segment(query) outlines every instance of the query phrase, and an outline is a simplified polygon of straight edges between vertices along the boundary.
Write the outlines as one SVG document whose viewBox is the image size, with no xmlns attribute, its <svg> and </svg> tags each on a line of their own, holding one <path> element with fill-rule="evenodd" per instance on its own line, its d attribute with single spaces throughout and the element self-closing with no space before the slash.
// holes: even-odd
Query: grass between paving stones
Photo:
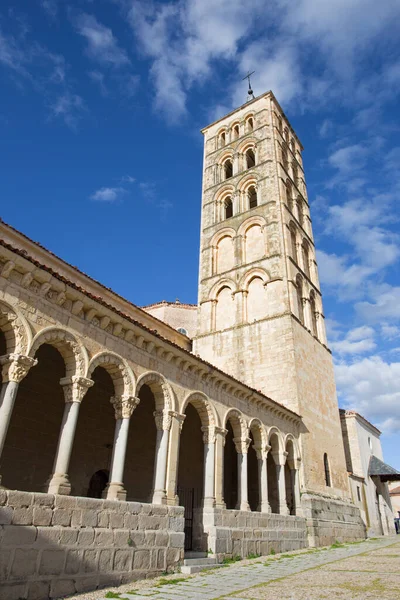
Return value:
<svg viewBox="0 0 400 600">
<path fill-rule="evenodd" d="M 166 579 L 162 578 L 158 581 L 156 587 L 158 587 L 168 585 L 175 585 L 180 583 L 181 582 L 186 580 L 187 579 L 182 577 L 180 578 L 170 579 Z"/>
</svg>

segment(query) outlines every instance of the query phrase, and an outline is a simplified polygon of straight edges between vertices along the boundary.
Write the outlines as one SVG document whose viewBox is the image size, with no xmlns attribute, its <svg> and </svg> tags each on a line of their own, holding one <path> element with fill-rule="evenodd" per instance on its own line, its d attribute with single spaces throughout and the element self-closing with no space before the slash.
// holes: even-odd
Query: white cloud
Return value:
<svg viewBox="0 0 400 600">
<path fill-rule="evenodd" d="M 387 363 L 380 357 L 375 355 L 349 364 L 342 363 L 335 366 L 336 379 L 341 403 L 347 408 L 355 409 L 386 432 L 400 430 L 400 362 Z"/>
<path fill-rule="evenodd" d="M 400 319 L 400 287 L 388 285 L 372 290 L 372 302 L 366 301 L 356 303 L 355 308 L 358 314 L 363 318 L 371 322 L 380 321 L 383 319 Z"/>
<path fill-rule="evenodd" d="M 87 42 L 87 54 L 93 59 L 101 63 L 108 64 L 118 67 L 129 64 L 130 61 L 125 51 L 119 47 L 116 39 L 113 34 L 112 30 L 102 24 L 92 15 L 81 13 L 75 20 L 75 25 L 79 34 L 83 36 Z"/>
<path fill-rule="evenodd" d="M 86 109 L 83 100 L 80 96 L 67 91 L 58 96 L 53 103 L 50 104 L 50 118 L 61 118 L 70 129 L 76 130 L 79 121 Z"/>
<path fill-rule="evenodd" d="M 94 192 L 90 197 L 92 200 L 101 202 L 114 203 L 121 199 L 121 198 L 126 192 L 125 188 L 119 187 L 102 187 Z"/>
<path fill-rule="evenodd" d="M 108 91 L 107 87 L 105 83 L 105 77 L 103 73 L 97 70 L 95 70 L 88 73 L 89 77 L 93 83 L 94 83 L 99 86 L 100 91 L 103 96 L 107 96 L 108 95 Z"/>
<path fill-rule="evenodd" d="M 136 182 L 136 178 L 135 178 L 130 175 L 124 175 L 121 179 L 121 183 L 127 183 L 131 184 Z"/>
<path fill-rule="evenodd" d="M 371 327 L 365 326 L 360 326 L 362 327 L 355 328 L 349 331 L 346 335 L 344 339 L 335 341 L 331 343 L 331 349 L 340 356 L 343 355 L 358 355 L 375 350 L 376 344 L 374 340 L 375 332 Z"/>
</svg>

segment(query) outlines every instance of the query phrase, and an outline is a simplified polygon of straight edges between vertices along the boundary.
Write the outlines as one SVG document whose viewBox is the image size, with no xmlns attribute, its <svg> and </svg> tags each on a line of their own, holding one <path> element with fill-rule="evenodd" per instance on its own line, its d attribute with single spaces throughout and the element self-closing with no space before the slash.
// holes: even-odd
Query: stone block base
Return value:
<svg viewBox="0 0 400 600">
<path fill-rule="evenodd" d="M 308 542 L 309 546 L 313 547 L 330 545 L 335 542 L 349 542 L 361 540 L 366 538 L 366 528 L 361 516 L 360 510 L 352 503 L 315 494 L 307 494 L 302 494 L 301 500 L 303 513 L 307 522 Z"/>
</svg>

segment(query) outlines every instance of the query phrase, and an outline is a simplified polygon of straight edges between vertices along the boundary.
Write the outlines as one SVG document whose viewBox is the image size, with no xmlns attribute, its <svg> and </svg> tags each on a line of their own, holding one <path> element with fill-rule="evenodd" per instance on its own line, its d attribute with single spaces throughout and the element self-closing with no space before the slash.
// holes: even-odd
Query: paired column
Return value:
<svg viewBox="0 0 400 600">
<path fill-rule="evenodd" d="M 226 434 L 227 434 L 227 429 L 215 427 L 216 440 L 215 445 L 215 505 L 219 508 L 226 508 L 226 505 L 224 501 L 223 487 L 224 477 L 224 450 Z"/>
<path fill-rule="evenodd" d="M 0 395 L 0 458 L 2 453 L 15 401 L 19 384 L 31 368 L 37 364 L 37 360 L 27 356 L 18 354 L 9 354 L 4 356 L 0 357 L 0 364 L 2 367 L 2 385 Z"/>
<path fill-rule="evenodd" d="M 123 475 L 124 471 L 126 450 L 128 437 L 130 418 L 134 410 L 141 400 L 133 396 L 126 396 L 125 395 L 112 397 L 110 401 L 114 406 L 116 422 L 111 466 L 110 481 L 105 492 L 107 499 L 116 500 L 126 500 L 126 491 L 123 485 Z"/>
<path fill-rule="evenodd" d="M 251 442 L 251 438 L 240 439 L 234 437 L 234 441 L 237 453 L 238 469 L 238 493 L 237 510 L 249 511 L 250 509 L 248 498 L 248 449 Z"/>
<path fill-rule="evenodd" d="M 69 495 L 71 491 L 71 486 L 68 475 L 69 465 L 81 402 L 87 391 L 94 383 L 92 380 L 77 376 L 61 379 L 60 383 L 63 388 L 65 401 L 65 405 L 54 465 L 52 474 L 49 481 L 47 491 L 54 494 Z"/>
<path fill-rule="evenodd" d="M 289 515 L 289 510 L 287 505 L 286 492 L 285 469 L 285 465 L 288 453 L 284 452 L 282 453 L 274 453 L 273 456 L 275 461 L 276 467 L 278 484 L 279 496 L 279 514 L 285 515 Z"/>
<path fill-rule="evenodd" d="M 177 494 L 178 465 L 179 457 L 180 435 L 186 415 L 171 411 L 170 410 L 171 422 L 171 427 L 169 437 L 169 449 L 167 463 L 167 478 L 166 482 L 167 504 L 170 505 L 177 505 L 179 500 Z"/>
<path fill-rule="evenodd" d="M 256 452 L 258 463 L 258 471 L 259 493 L 259 504 L 258 509 L 262 512 L 267 513 L 271 512 L 271 508 L 269 503 L 268 494 L 267 460 L 268 453 L 272 446 L 267 445 L 262 448 L 254 446 Z"/>
<path fill-rule="evenodd" d="M 154 472 L 154 481 L 152 502 L 156 504 L 165 504 L 167 500 L 166 487 L 167 460 L 168 454 L 169 431 L 171 430 L 172 419 L 170 411 L 160 410 L 154 412 L 155 421 L 157 430 L 156 446 Z"/>
<path fill-rule="evenodd" d="M 204 447 L 204 486 L 203 507 L 215 507 L 215 446 L 216 438 L 214 425 L 208 427 L 202 427 Z"/>
</svg>

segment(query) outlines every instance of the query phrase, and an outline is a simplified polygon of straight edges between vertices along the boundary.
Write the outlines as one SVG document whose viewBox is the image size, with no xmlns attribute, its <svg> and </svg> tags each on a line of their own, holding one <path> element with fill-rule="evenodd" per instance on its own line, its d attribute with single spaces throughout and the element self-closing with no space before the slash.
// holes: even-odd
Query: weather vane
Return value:
<svg viewBox="0 0 400 600">
<path fill-rule="evenodd" d="M 250 72 L 242 79 L 243 82 L 246 78 L 248 80 L 248 84 L 249 86 L 247 94 L 247 102 L 253 99 L 255 99 L 254 93 L 251 87 L 251 83 L 250 78 L 255 72 L 255 71 Z"/>
</svg>

